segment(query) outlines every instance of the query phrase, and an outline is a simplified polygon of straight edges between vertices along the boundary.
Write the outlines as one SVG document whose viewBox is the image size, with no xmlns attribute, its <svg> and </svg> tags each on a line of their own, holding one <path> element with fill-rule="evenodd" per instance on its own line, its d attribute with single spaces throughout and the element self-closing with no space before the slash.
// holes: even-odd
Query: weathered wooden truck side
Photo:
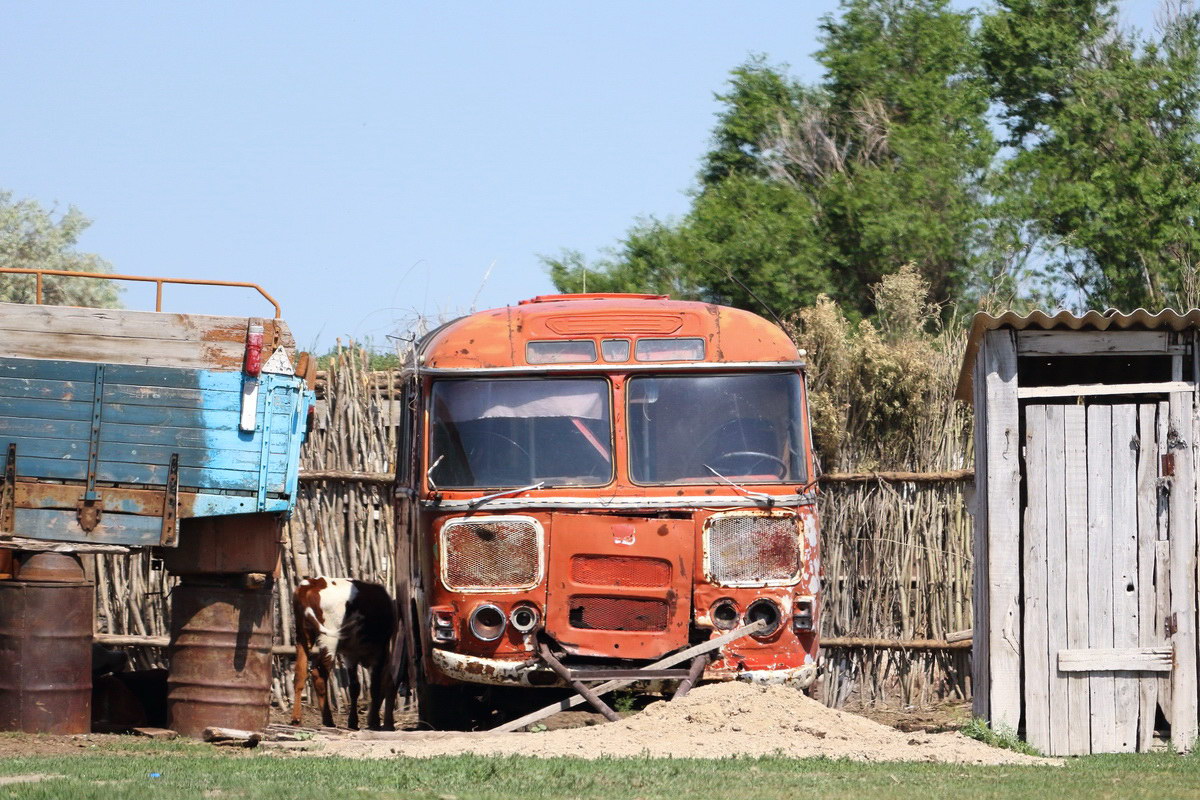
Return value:
<svg viewBox="0 0 1200 800">
<path fill-rule="evenodd" d="M 299 452 L 312 399 L 296 367 L 293 336 L 282 320 L 0 303 L 0 544 L 25 548 L 40 542 L 70 542 L 82 545 L 174 546 L 180 519 L 291 510 L 296 494 Z"/>
</svg>

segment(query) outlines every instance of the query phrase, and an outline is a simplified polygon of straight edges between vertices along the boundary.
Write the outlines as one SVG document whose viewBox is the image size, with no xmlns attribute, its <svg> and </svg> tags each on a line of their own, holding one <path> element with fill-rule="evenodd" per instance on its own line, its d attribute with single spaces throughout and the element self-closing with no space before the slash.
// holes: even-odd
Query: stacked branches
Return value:
<svg viewBox="0 0 1200 800">
<path fill-rule="evenodd" d="M 402 379 L 399 371 L 374 372 L 369 369 L 369 352 L 356 346 L 344 348 L 339 344 L 326 370 L 318 374 L 316 423 L 302 452 L 300 492 L 295 512 L 284 529 L 282 575 L 279 584 L 276 640 L 293 647 L 295 624 L 289 597 L 301 578 L 318 575 L 339 576 L 378 582 L 391 589 L 393 582 L 394 521 L 391 504 L 392 485 L 343 477 L 308 480 L 304 474 L 385 474 L 394 472 Z M 291 659 L 276 661 L 272 700 L 283 708 L 289 700 L 293 676 Z M 335 689 L 345 684 L 340 670 L 335 680 Z"/>
</svg>

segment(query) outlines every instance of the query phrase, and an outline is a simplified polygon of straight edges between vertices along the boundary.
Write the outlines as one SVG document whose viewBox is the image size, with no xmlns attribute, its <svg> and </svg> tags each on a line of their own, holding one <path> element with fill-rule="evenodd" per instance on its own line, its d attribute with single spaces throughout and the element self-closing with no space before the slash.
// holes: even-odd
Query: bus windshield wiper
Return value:
<svg viewBox="0 0 1200 800">
<path fill-rule="evenodd" d="M 707 464 L 703 464 L 704 467 L 725 483 L 731 486 L 741 492 L 748 497 L 763 502 L 769 509 L 774 503 L 774 498 L 770 495 L 766 493 L 751 491 L 733 481 Z"/>
<path fill-rule="evenodd" d="M 526 486 L 509 489 L 498 492 L 478 498 L 469 502 L 472 507 L 479 506 L 491 500 L 518 493 L 543 488 L 546 481 L 540 481 L 537 483 Z"/>
</svg>

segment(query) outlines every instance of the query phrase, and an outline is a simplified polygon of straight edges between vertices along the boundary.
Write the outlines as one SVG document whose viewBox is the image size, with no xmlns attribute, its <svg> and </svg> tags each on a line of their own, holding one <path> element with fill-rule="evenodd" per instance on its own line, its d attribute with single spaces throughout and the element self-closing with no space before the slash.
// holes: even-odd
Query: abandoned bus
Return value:
<svg viewBox="0 0 1200 800">
<path fill-rule="evenodd" d="M 407 668 L 418 689 L 422 718 L 440 726 L 466 695 L 480 696 L 481 687 L 562 687 L 593 672 L 634 669 L 761 619 L 763 627 L 712 652 L 702 672 L 704 680 L 742 680 L 807 687 L 815 676 L 820 582 L 812 457 L 802 361 L 794 345 L 778 327 L 747 311 L 653 295 L 584 294 L 545 296 L 451 321 L 420 340 L 403 412 L 397 491 L 397 589 L 409 631 Z"/>
</svg>

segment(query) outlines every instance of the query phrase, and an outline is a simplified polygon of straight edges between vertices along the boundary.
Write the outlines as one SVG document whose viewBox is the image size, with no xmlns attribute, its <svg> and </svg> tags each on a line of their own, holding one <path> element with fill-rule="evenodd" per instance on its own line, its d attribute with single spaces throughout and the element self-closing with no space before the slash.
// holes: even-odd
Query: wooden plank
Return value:
<svg viewBox="0 0 1200 800">
<path fill-rule="evenodd" d="M 1158 648 L 1128 648 L 1088 649 L 1078 650 L 1066 649 L 1058 651 L 1058 668 L 1065 672 L 1128 671 L 1161 672 L 1169 672 L 1173 666 L 1173 652 L 1171 647 Z"/>
<path fill-rule="evenodd" d="M 244 317 L 193 315 L 177 313 L 61 306 L 0 304 L 0 331 L 52 330 L 58 333 L 88 336 L 102 329 L 107 335 L 124 338 L 200 342 L 215 340 L 244 344 L 248 320 Z"/>
<path fill-rule="evenodd" d="M 240 392 L 242 381 L 241 369 L 225 371 L 189 368 L 166 368 L 159 366 L 114 364 L 106 366 L 105 373 L 106 384 L 138 386 L 155 386 L 165 388 L 198 389 Z"/>
<path fill-rule="evenodd" d="M 0 353 L 9 357 L 59 359 L 87 362 L 138 364 L 158 363 L 166 366 L 235 369 L 239 367 L 243 356 L 248 318 L 32 305 L 0 304 Z M 278 331 L 280 343 L 294 360 L 294 339 L 283 321 L 264 319 L 268 340 Z"/>
<path fill-rule="evenodd" d="M 14 533 L 20 536 L 66 542 L 79 542 L 133 546 L 146 546 L 157 545 L 161 534 L 161 519 L 157 517 L 119 514 L 104 514 L 94 529 L 87 533 L 79 527 L 76 510 L 64 511 L 44 509 L 29 509 L 17 508 L 14 512 Z"/>
<path fill-rule="evenodd" d="M 1047 607 L 1046 455 L 1046 408 L 1040 404 L 1025 407 L 1024 469 L 1026 489 L 1026 505 L 1022 535 L 1024 686 L 1024 712 L 1026 741 L 1040 752 L 1048 752 L 1050 748 L 1049 707 L 1049 663 Z"/>
<path fill-rule="evenodd" d="M 1138 407 L 1137 494 L 1137 572 L 1138 628 L 1137 645 L 1144 648 L 1163 645 L 1161 637 L 1155 629 L 1157 588 L 1155 582 L 1155 548 L 1158 536 L 1158 492 L 1157 405 L 1143 404 Z M 1140 676 L 1138 691 L 1138 732 L 1137 751 L 1148 752 L 1154 744 L 1154 732 L 1158 699 L 1158 679 L 1154 676 Z"/>
<path fill-rule="evenodd" d="M 1086 408 L 1077 404 L 1063 407 L 1065 448 L 1067 587 L 1066 609 L 1068 647 L 1085 648 L 1089 646 L 1088 605 L 1088 551 L 1087 532 L 1088 510 Z M 1068 751 L 1072 756 L 1091 753 L 1090 721 L 1091 717 L 1089 684 L 1086 676 L 1072 675 L 1067 677 L 1068 695 Z"/>
<path fill-rule="evenodd" d="M 1088 550 L 1088 596 L 1089 648 L 1113 648 L 1113 642 L 1112 485 L 1112 406 L 1094 405 L 1087 408 Z M 1088 676 L 1091 701 L 1091 727 L 1092 751 L 1102 753 L 1115 752 L 1117 748 L 1115 690 L 1115 680 L 1111 674 Z"/>
<path fill-rule="evenodd" d="M 0 397 L 8 397 L 22 399 L 55 399 L 91 402 L 94 396 L 94 380 L 65 381 L 41 379 L 4 377 L 0 374 Z"/>
<path fill-rule="evenodd" d="M 104 424 L 112 423 L 138 425 L 153 427 L 185 427 L 215 430 L 238 430 L 239 414 L 232 412 L 206 410 L 103 403 L 102 418 Z M 262 418 L 260 413 L 259 420 L 261 424 Z"/>
<path fill-rule="evenodd" d="M 1191 391 L 1195 385 L 1188 381 L 1165 381 L 1163 382 L 1065 385 L 1061 386 L 1039 386 L 1021 387 L 1018 391 L 1018 397 L 1022 399 L 1060 397 L 1128 395 L 1137 394 L 1166 394 L 1174 392 Z"/>
<path fill-rule="evenodd" d="M 976 478 L 971 499 L 973 517 L 972 540 L 972 590 L 973 626 L 972 671 L 972 714 L 982 719 L 990 719 L 990 691 L 989 578 L 987 566 L 988 540 L 988 484 L 987 461 L 988 419 L 986 400 L 986 374 L 982 357 L 978 358 L 974 366 L 973 389 L 974 424 L 974 451 Z"/>
<path fill-rule="evenodd" d="M 208 447 L 226 450 L 243 450 L 258 452 L 261 448 L 263 432 L 261 428 L 252 435 L 238 431 L 166 426 L 148 426 L 106 422 L 101 426 L 100 441 L 107 442 L 152 445 L 167 447 Z M 290 442 L 290 435 L 287 431 L 271 429 L 269 449 L 273 453 L 287 453 Z M 6 433 L 4 418 L 0 418 L 0 438 Z M 85 423 L 79 423 L 84 425 L 83 438 L 87 438 L 88 430 Z"/>
<path fill-rule="evenodd" d="M 1137 455 L 1138 449 L 1137 406 L 1133 404 L 1112 405 L 1112 550 L 1113 646 L 1117 648 L 1136 648 L 1138 644 L 1138 594 Z M 1139 698 L 1140 674 L 1115 673 L 1116 745 L 1119 752 L 1135 752 L 1137 745 L 1138 715 L 1132 711 L 1138 708 Z"/>
<path fill-rule="evenodd" d="M 9 358 L 0 357 L 0 376 L 8 378 L 41 379 L 83 382 L 93 380 L 95 372 L 95 365 L 90 363 L 67 361 Z"/>
<path fill-rule="evenodd" d="M 84 421 L 48 420 L 0 416 L 0 437 L 17 436 L 26 436 L 42 438 L 81 439 L 87 440 L 90 434 L 90 422 Z"/>
<path fill-rule="evenodd" d="M 179 482 L 181 486 L 205 489 L 239 490 L 257 492 L 260 472 L 257 468 L 244 470 L 197 468 L 179 468 Z M 87 458 L 67 459 L 30 457 L 18 454 L 17 471 L 19 477 L 26 480 L 41 479 L 85 481 L 87 474 Z M 165 486 L 168 468 L 164 465 L 101 462 L 97 464 L 96 479 L 101 482 L 128 484 L 142 486 Z M 268 491 L 281 492 L 286 491 L 284 471 L 269 468 L 267 479 Z"/>
<path fill-rule="evenodd" d="M 1017 397 L 1016 351 L 1013 330 L 996 330 L 985 333 L 983 357 L 986 375 L 988 502 L 988 559 L 990 686 L 990 719 L 994 726 L 1017 731 L 1021 718 L 1020 536 L 1020 424 Z"/>
<path fill-rule="evenodd" d="M 1024 356 L 1143 354 L 1166 353 L 1179 348 L 1171 348 L 1168 331 L 1045 331 L 1025 330 L 1017 333 L 1018 354 Z"/>
<path fill-rule="evenodd" d="M 1155 545 L 1155 565 L 1156 599 L 1155 618 L 1160 641 L 1171 641 L 1166 633 L 1171 615 L 1170 580 L 1170 541 L 1160 539 Z M 1173 707 L 1171 692 L 1173 675 L 1159 677 L 1157 688 L 1159 710 L 1168 724 L 1171 722 Z"/>
<path fill-rule="evenodd" d="M 241 393 L 219 389 L 198 389 L 114 384 L 106 382 L 103 393 L 103 401 L 107 403 L 169 407 L 226 411 L 240 411 Z"/>
<path fill-rule="evenodd" d="M 227 450 L 211 448 L 196 448 L 168 447 L 149 445 L 134 445 L 123 443 L 101 442 L 99 449 L 99 461 L 104 462 L 168 466 L 173 455 L 179 455 L 179 466 L 196 468 L 257 470 L 261 462 L 261 453 L 250 450 Z M 83 444 L 83 457 L 87 458 L 87 444 Z"/>
<path fill-rule="evenodd" d="M 1168 444 L 1174 456 L 1174 478 L 1171 485 L 1170 506 L 1170 558 L 1171 612 L 1177 626 L 1172 638 L 1176 660 L 1172 683 L 1172 744 L 1178 752 L 1191 751 L 1197 736 L 1197 685 L 1196 576 L 1196 497 L 1194 455 L 1195 418 L 1194 396 L 1190 391 L 1170 394 Z"/>
<path fill-rule="evenodd" d="M 4 332 L 2 351 L 6 356 L 36 359 L 66 360 L 95 363 L 175 366 L 198 369 L 237 369 L 244 356 L 245 344 L 217 342 L 203 344 L 183 341 L 136 339 L 111 336 L 96 332 L 89 335 L 65 334 L 42 330 Z"/>
<path fill-rule="evenodd" d="M 22 399 L 0 397 L 0 416 L 22 418 L 49 420 L 91 420 L 93 403 L 60 400 Z"/>
<path fill-rule="evenodd" d="M 1068 647 L 1067 632 L 1067 556 L 1066 507 L 1067 499 L 1065 422 L 1064 407 L 1060 405 L 1044 406 L 1046 412 L 1045 477 L 1047 577 L 1047 650 L 1049 654 Z M 1049 747 L 1043 751 L 1053 755 L 1064 755 L 1070 752 L 1068 733 L 1068 676 L 1059 671 L 1055 662 L 1047 657 L 1049 704 Z"/>
</svg>

